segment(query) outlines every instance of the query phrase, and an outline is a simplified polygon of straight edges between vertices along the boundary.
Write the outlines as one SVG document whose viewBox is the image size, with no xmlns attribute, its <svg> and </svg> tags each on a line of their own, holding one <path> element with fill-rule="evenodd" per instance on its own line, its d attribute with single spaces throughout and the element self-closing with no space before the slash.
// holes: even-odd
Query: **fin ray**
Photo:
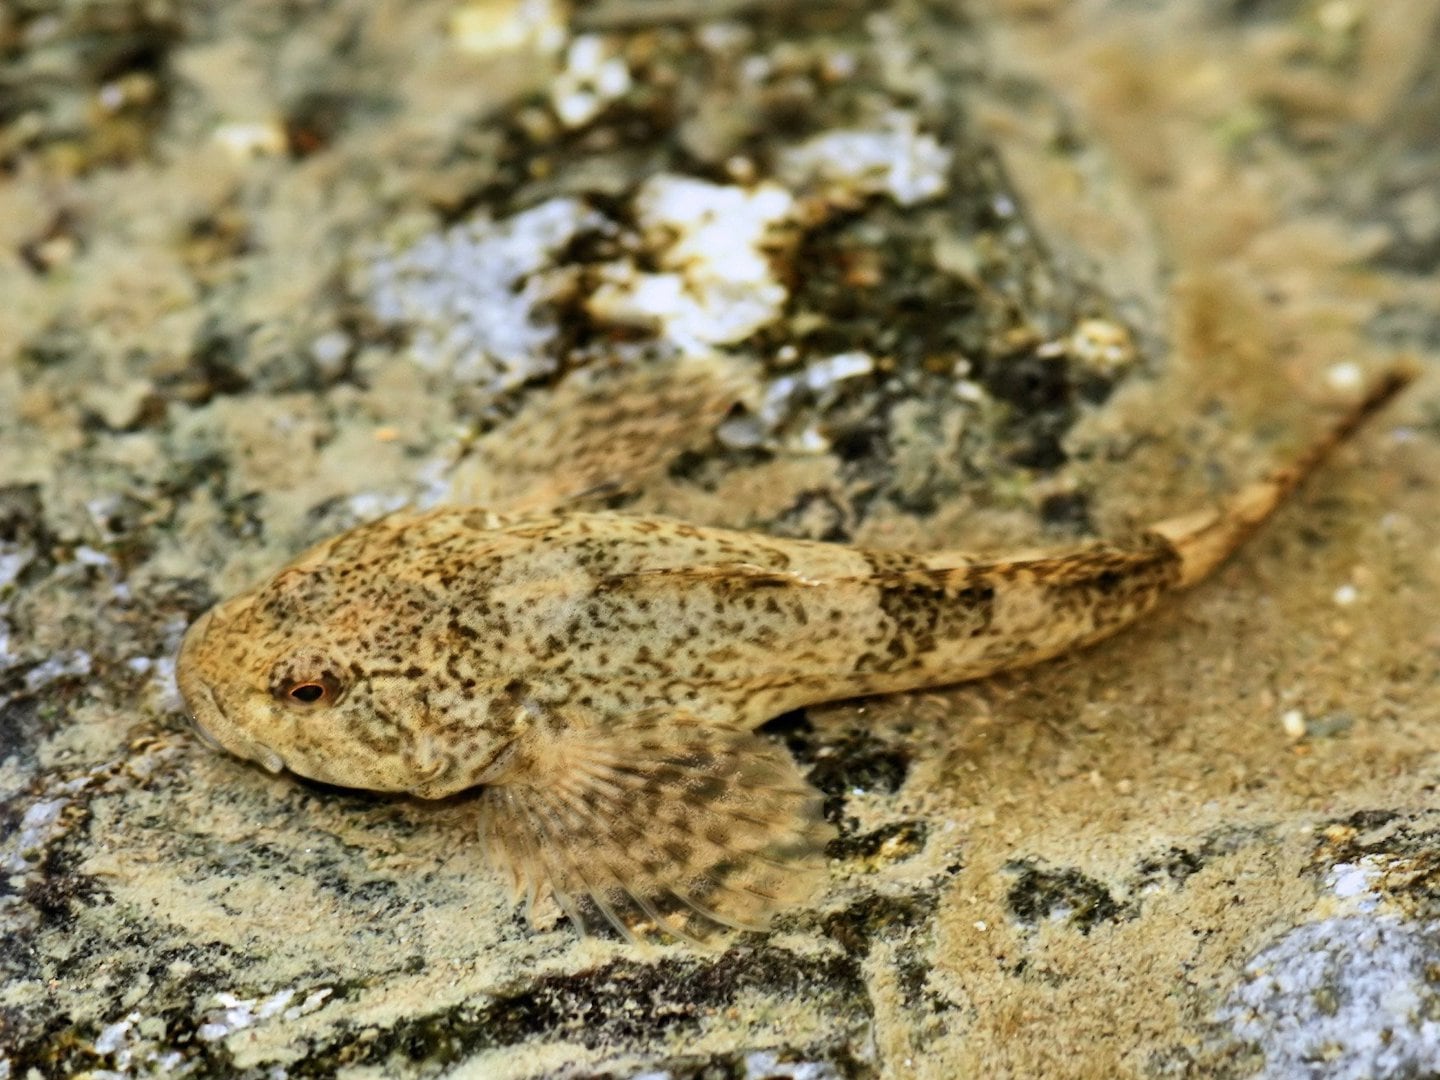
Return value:
<svg viewBox="0 0 1440 1080">
<path fill-rule="evenodd" d="M 533 896 L 548 890 L 582 932 L 589 930 L 588 908 L 630 941 L 652 930 L 690 941 L 701 941 L 718 927 L 762 929 L 776 911 L 809 898 L 823 881 L 823 850 L 830 831 L 820 814 L 821 801 L 783 749 L 748 731 L 700 722 L 691 716 L 646 716 L 594 722 L 538 736 L 514 773 L 487 788 L 482 797 L 483 829 L 489 854 L 497 868 Z"/>
</svg>

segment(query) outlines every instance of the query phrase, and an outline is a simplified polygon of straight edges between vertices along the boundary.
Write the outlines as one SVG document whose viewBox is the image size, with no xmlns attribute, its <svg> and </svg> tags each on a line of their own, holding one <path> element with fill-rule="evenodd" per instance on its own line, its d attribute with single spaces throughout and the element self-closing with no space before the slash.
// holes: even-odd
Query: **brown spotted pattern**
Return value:
<svg viewBox="0 0 1440 1080">
<path fill-rule="evenodd" d="M 329 783 L 436 798 L 481 785 L 485 840 L 494 861 L 531 900 L 548 892 L 582 925 L 596 915 L 628 934 L 655 929 L 690 937 L 716 925 L 759 926 L 777 909 L 808 899 L 823 879 L 820 801 L 784 752 L 751 732 L 777 713 L 815 702 L 959 681 L 1041 661 L 1112 634 L 1150 609 L 1167 593 L 1201 578 L 1261 522 L 1332 446 L 1404 384 L 1398 375 L 1385 383 L 1298 463 L 1242 491 L 1221 508 L 1159 524 L 1131 541 L 1007 558 L 877 552 L 618 514 L 573 512 L 504 516 L 469 508 L 393 515 L 322 543 L 256 588 L 217 606 L 189 630 L 179 661 L 179 682 L 198 724 L 232 753 Z"/>
</svg>

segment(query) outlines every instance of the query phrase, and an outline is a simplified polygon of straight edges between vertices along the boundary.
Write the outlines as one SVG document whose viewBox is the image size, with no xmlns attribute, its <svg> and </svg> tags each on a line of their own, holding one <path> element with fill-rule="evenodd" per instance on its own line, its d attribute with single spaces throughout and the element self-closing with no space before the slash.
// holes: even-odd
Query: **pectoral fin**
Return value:
<svg viewBox="0 0 1440 1080">
<path fill-rule="evenodd" d="M 599 917 L 630 939 L 660 930 L 688 940 L 702 939 L 718 927 L 762 929 L 776 911 L 811 899 L 825 878 L 823 851 L 831 830 L 821 816 L 821 799 L 784 750 L 747 731 L 706 724 L 689 717 L 668 715 L 603 721 L 538 740 L 514 771 L 484 791 L 483 832 L 491 859 L 531 901 L 549 892 L 583 932 Z"/>
</svg>

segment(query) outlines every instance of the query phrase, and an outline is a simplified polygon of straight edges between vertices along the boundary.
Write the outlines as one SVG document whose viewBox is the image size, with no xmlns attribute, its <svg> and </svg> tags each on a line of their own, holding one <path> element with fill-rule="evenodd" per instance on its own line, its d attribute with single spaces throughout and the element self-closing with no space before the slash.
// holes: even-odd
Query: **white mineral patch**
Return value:
<svg viewBox="0 0 1440 1080">
<path fill-rule="evenodd" d="M 233 157 L 241 160 L 259 157 L 271 157 L 283 154 L 287 146 L 287 139 L 283 124 L 278 119 L 250 121 L 236 121 L 220 124 L 213 133 L 214 141 Z"/>
<path fill-rule="evenodd" d="M 105 1026 L 95 1040 L 94 1051 L 99 1056 L 113 1056 L 114 1065 L 123 1073 L 130 1068 L 134 1055 L 134 1038 L 133 1029 L 140 1020 L 140 1013 L 132 1012 L 122 1020 Z"/>
<path fill-rule="evenodd" d="M 786 1078 L 790 1080 L 838 1080 L 839 1074 L 830 1063 L 810 1062 L 782 1062 L 775 1053 L 770 1051 L 754 1051 L 745 1056 L 745 1080 L 759 1080 L 771 1078 Z"/>
<path fill-rule="evenodd" d="M 987 394 L 982 384 L 969 379 L 958 379 L 954 385 L 954 394 L 959 400 L 975 403 L 983 402 L 986 398 Z"/>
<path fill-rule="evenodd" d="M 70 801 L 67 797 L 40 800 L 28 807 L 22 818 L 17 833 L 5 846 L 7 850 L 0 851 L 0 868 L 9 873 L 22 873 L 29 869 L 45 846 L 58 830 L 62 812 Z"/>
<path fill-rule="evenodd" d="M 204 1041 L 215 1041 L 284 1012 L 295 994 L 295 989 L 286 989 L 263 999 L 242 999 L 227 993 L 217 993 L 214 998 L 219 1008 L 206 1013 L 206 1021 L 197 1028 L 197 1037 Z"/>
<path fill-rule="evenodd" d="M 1280 718 L 1281 726 L 1286 736 L 1292 739 L 1302 739 L 1306 733 L 1306 718 L 1304 712 L 1298 709 L 1291 709 L 1284 712 Z"/>
<path fill-rule="evenodd" d="M 749 189 L 672 175 L 659 175 L 648 180 L 636 195 L 635 208 L 645 242 L 662 271 L 642 272 L 631 261 L 612 263 L 602 269 L 603 279 L 587 303 L 592 316 L 603 322 L 653 327 L 661 338 L 684 354 L 705 354 L 711 346 L 741 341 L 777 317 L 789 293 L 774 274 L 765 248 L 792 211 L 793 197 L 780 186 L 766 182 Z"/>
<path fill-rule="evenodd" d="M 631 74 L 625 62 L 605 39 L 597 35 L 582 35 L 573 40 L 566 52 L 565 66 L 551 82 L 551 104 L 561 123 L 570 128 L 580 127 L 592 120 L 611 102 L 623 96 L 631 87 Z"/>
<path fill-rule="evenodd" d="M 1253 1045 L 1264 1055 L 1263 1077 L 1342 1080 L 1429 1075 L 1440 1069 L 1440 1022 L 1435 1019 L 1440 993 L 1432 974 L 1440 948 L 1440 926 L 1406 923 L 1397 917 L 1356 915 L 1317 921 L 1292 930 L 1252 960 L 1216 1016 L 1239 1041 Z"/>
<path fill-rule="evenodd" d="M 787 375 L 772 380 L 765 388 L 757 415 L 743 415 L 727 421 L 717 429 L 717 435 L 724 444 L 737 448 L 750 448 L 767 444 L 792 412 L 791 404 L 803 382 L 803 377 Z"/>
<path fill-rule="evenodd" d="M 333 993 L 332 988 L 326 987 L 312 992 L 299 1004 L 285 1009 L 283 1015 L 285 1020 L 292 1021 L 318 1009 Z"/>
<path fill-rule="evenodd" d="M 1331 388 L 1338 391 L 1351 392 L 1358 390 L 1364 383 L 1364 373 L 1360 366 L 1353 362 L 1343 362 L 1334 365 L 1328 369 L 1325 375 L 1326 381 Z"/>
<path fill-rule="evenodd" d="M 16 580 L 20 574 L 33 558 L 33 552 L 28 549 L 12 544 L 0 542 L 0 589 L 4 589 Z"/>
<path fill-rule="evenodd" d="M 442 457 L 437 457 L 429 460 L 416 471 L 415 478 L 419 489 L 412 502 L 415 508 L 423 510 L 435 507 L 453 499 L 451 471 L 455 462 Z"/>
<path fill-rule="evenodd" d="M 1340 863 L 1332 867 L 1327 875 L 1327 882 L 1336 898 L 1353 902 L 1352 910 L 1369 913 L 1379 906 L 1380 900 L 1374 891 L 1378 879 L 1383 871 L 1383 866 L 1372 856 L 1365 856 L 1357 863 Z"/>
<path fill-rule="evenodd" d="M 359 492 L 349 497 L 346 501 L 347 508 L 357 522 L 370 521 L 403 508 L 411 501 L 403 494 L 392 492 Z"/>
<path fill-rule="evenodd" d="M 176 668 L 176 658 L 173 653 L 155 658 L 151 670 L 151 681 L 150 688 L 155 697 L 155 703 L 160 710 L 167 712 L 185 712 L 185 704 L 180 694 L 175 674 Z"/>
<path fill-rule="evenodd" d="M 797 398 L 808 395 L 822 411 L 835 401 L 843 383 L 874 372 L 875 358 L 860 350 L 814 359 L 801 371 L 775 378 L 766 386 L 756 414 L 739 416 L 728 420 L 717 429 L 717 436 L 725 445 L 740 449 L 773 444 L 782 427 L 795 415 Z M 790 440 L 789 449 L 803 453 L 824 453 L 830 448 L 830 443 L 820 430 L 811 425 Z"/>
<path fill-rule="evenodd" d="M 532 48 L 547 52 L 556 52 L 563 43 L 566 34 L 564 17 L 554 0 L 475 0 L 454 10 L 449 17 L 449 34 L 456 49 L 469 55 L 488 56 Z"/>
<path fill-rule="evenodd" d="M 868 374 L 874 370 L 874 359 L 869 354 L 857 351 L 838 354 L 815 362 L 806 367 L 805 382 L 815 392 L 824 392 L 833 389 L 838 383 Z"/>
<path fill-rule="evenodd" d="M 904 207 L 940 196 L 948 188 L 948 176 L 953 154 L 931 135 L 920 132 L 915 115 L 896 110 L 886 116 L 883 126 L 872 130 L 843 129 L 819 135 L 781 154 L 778 173 L 788 183 L 798 188 L 819 183 L 847 195 L 887 195 Z"/>
<path fill-rule="evenodd" d="M 716 429 L 716 436 L 722 444 L 734 449 L 753 449 L 763 446 L 767 440 L 767 434 L 762 429 L 758 419 L 748 414 L 724 420 Z"/>
<path fill-rule="evenodd" d="M 760 410 L 761 419 L 769 426 L 774 426 L 783 420 L 789 409 L 789 403 L 801 384 L 801 380 L 793 376 L 783 376 L 774 380 L 766 387 Z"/>
<path fill-rule="evenodd" d="M 327 378 L 334 378 L 343 371 L 344 362 L 353 347 L 353 342 L 350 336 L 342 330 L 334 329 L 321 334 L 311 342 L 309 349 L 310 355 L 322 375 Z"/>
<path fill-rule="evenodd" d="M 82 676 L 90 674 L 92 667 L 92 657 L 83 650 L 76 649 L 56 654 L 38 665 L 26 673 L 25 680 L 26 689 L 32 692 L 61 678 L 78 675 Z"/>
<path fill-rule="evenodd" d="M 827 452 L 831 446 L 831 442 L 817 426 L 811 425 L 803 429 L 795 439 L 793 448 L 798 452 L 803 454 L 818 455 Z M 856 789 L 856 794 L 861 794 L 860 789 Z"/>
<path fill-rule="evenodd" d="M 114 563 L 110 556 L 96 549 L 83 545 L 74 549 L 74 557 L 76 562 L 81 565 L 99 568 L 108 568 L 113 567 Z"/>
<path fill-rule="evenodd" d="M 581 232 L 601 226 L 604 220 L 575 199 L 556 197 L 498 223 L 482 217 L 427 236 L 399 254 L 378 259 L 369 268 L 369 300 L 376 317 L 388 325 L 407 327 L 413 334 L 411 357 L 422 366 L 501 391 L 556 369 L 556 360 L 545 351 L 557 332 L 553 316 L 544 307 L 569 283 L 569 271 L 554 264 L 554 255 Z"/>
</svg>

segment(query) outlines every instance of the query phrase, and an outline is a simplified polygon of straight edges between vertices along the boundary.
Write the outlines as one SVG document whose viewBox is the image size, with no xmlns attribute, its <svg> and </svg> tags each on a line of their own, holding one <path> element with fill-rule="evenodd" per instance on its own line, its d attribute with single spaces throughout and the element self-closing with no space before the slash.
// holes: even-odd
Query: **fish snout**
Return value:
<svg viewBox="0 0 1440 1080">
<path fill-rule="evenodd" d="M 215 608 L 211 608 L 201 615 L 186 632 L 177 657 L 176 677 L 191 725 L 199 738 L 210 749 L 227 752 L 259 763 L 270 772 L 277 773 L 285 768 L 285 762 L 274 749 L 250 738 L 235 724 L 222 706 L 212 686 L 205 676 L 203 660 L 207 638 L 214 622 Z"/>
<path fill-rule="evenodd" d="M 214 607 L 204 612 L 188 629 L 183 637 L 176 661 L 176 679 L 192 723 L 209 742 L 216 742 L 215 737 L 204 725 L 201 715 L 202 706 L 206 698 L 204 682 L 200 672 L 200 655 L 203 651 L 204 641 L 213 619 Z"/>
</svg>

